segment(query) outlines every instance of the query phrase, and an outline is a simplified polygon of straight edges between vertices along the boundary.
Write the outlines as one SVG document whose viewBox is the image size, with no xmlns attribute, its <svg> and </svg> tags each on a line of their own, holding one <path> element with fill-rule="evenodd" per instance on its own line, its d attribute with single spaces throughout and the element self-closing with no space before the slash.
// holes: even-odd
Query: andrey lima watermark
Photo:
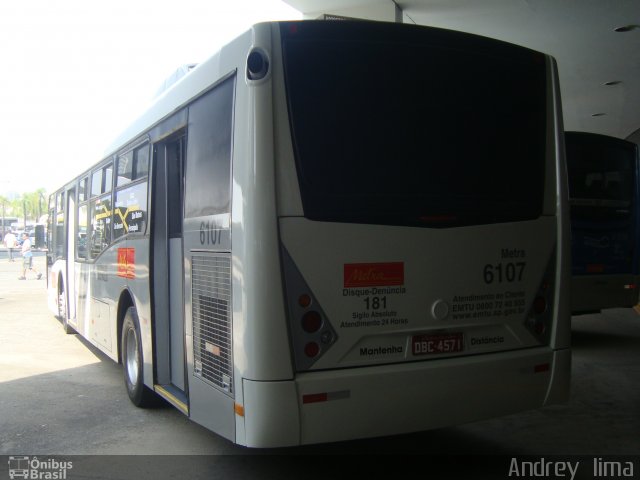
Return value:
<svg viewBox="0 0 640 480">
<path fill-rule="evenodd" d="M 508 477 L 517 477 L 532 478 L 536 477 L 553 478 L 566 478 L 573 480 L 579 470 L 585 469 L 592 474 L 592 478 L 634 478 L 635 470 L 634 461 L 614 461 L 606 460 L 600 457 L 592 458 L 592 462 L 570 461 L 562 461 L 550 460 L 543 458 L 535 461 L 523 460 L 512 457 L 508 473 Z"/>
</svg>

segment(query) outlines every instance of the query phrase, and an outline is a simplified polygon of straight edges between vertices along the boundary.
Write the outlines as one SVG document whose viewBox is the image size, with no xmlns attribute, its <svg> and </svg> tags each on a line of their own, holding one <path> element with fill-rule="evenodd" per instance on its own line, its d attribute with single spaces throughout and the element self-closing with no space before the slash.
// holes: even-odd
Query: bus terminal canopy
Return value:
<svg viewBox="0 0 640 480">
<path fill-rule="evenodd" d="M 640 27 L 638 19 L 640 0 L 617 1 L 614 9 L 609 2 L 560 2 L 553 0 L 532 0 L 525 2 L 510 0 L 494 0 L 479 2 L 471 0 L 285 0 L 287 4 L 301 11 L 305 18 L 317 18 L 325 14 L 385 21 L 399 21 L 469 32 L 510 42 L 552 55 L 558 62 L 562 96 L 565 130 L 599 133 L 640 143 L 640 66 Z"/>
</svg>

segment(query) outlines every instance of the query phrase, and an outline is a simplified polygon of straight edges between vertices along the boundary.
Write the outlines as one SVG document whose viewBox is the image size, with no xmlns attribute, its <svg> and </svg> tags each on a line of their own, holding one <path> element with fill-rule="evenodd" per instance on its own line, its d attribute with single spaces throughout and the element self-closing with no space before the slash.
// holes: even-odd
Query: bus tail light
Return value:
<svg viewBox="0 0 640 480">
<path fill-rule="evenodd" d="M 533 304 L 533 312 L 537 315 L 542 315 L 546 311 L 547 305 L 545 297 L 541 296 L 537 296 L 534 301 Z"/>
<path fill-rule="evenodd" d="M 331 347 L 337 341 L 337 335 L 322 308 L 296 266 L 288 252 L 283 247 L 282 254 L 288 312 L 288 322 L 295 364 L 298 371 L 310 369 Z"/>
<path fill-rule="evenodd" d="M 310 342 L 305 345 L 304 352 L 307 357 L 311 358 L 315 358 L 320 352 L 320 347 L 318 343 L 314 342 Z"/>
<path fill-rule="evenodd" d="M 531 306 L 526 318 L 526 327 L 531 331 L 541 344 L 548 344 L 550 337 L 551 327 L 553 320 L 553 309 L 549 307 L 553 305 L 555 294 L 555 278 L 554 278 L 556 255 L 552 255 L 537 292 L 531 304 Z"/>
<path fill-rule="evenodd" d="M 302 320 L 302 326 L 304 331 L 308 333 L 314 333 L 318 331 L 322 326 L 323 322 L 322 317 L 318 312 L 314 311 L 309 311 L 303 315 Z"/>
<path fill-rule="evenodd" d="M 311 296 L 307 294 L 302 294 L 298 299 L 298 303 L 302 308 L 306 308 L 310 306 L 312 302 Z"/>
</svg>

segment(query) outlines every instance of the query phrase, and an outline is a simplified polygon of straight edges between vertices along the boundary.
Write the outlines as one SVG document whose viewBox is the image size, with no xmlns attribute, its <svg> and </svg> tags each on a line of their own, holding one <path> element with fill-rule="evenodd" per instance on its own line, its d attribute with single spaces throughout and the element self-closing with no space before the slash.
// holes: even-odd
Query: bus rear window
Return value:
<svg viewBox="0 0 640 480">
<path fill-rule="evenodd" d="M 453 226 L 533 219 L 541 215 L 544 190 L 546 95 L 546 62 L 542 54 L 493 40 L 440 30 L 389 24 L 345 25 L 352 22 L 310 22 L 302 24 L 283 24 L 282 31 L 286 88 L 296 161 L 305 217 L 313 220 L 419 226 Z"/>
</svg>

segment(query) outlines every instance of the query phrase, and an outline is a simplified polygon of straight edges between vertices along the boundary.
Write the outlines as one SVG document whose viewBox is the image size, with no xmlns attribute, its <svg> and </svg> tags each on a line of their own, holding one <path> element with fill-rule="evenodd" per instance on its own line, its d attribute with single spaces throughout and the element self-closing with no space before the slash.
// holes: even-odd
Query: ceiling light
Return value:
<svg viewBox="0 0 640 480">
<path fill-rule="evenodd" d="M 640 25 L 625 25 L 627 26 L 622 26 L 615 28 L 614 29 L 615 32 L 624 33 L 629 32 L 635 29 L 640 29 Z"/>
</svg>

